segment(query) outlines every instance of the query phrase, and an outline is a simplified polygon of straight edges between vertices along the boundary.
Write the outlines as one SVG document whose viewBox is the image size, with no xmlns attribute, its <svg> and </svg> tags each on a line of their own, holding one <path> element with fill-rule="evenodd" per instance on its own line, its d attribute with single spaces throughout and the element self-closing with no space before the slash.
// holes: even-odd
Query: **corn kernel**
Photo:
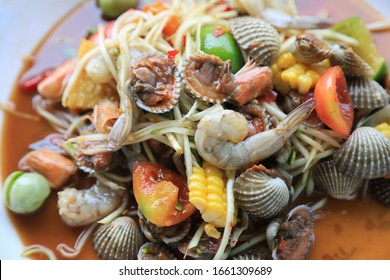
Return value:
<svg viewBox="0 0 390 280">
<path fill-rule="evenodd" d="M 292 88 L 297 88 L 298 82 L 298 73 L 294 71 L 293 72 L 290 68 L 282 72 L 281 76 L 282 80 L 289 83 Z"/>
<path fill-rule="evenodd" d="M 376 129 L 382 132 L 383 131 L 388 130 L 390 129 L 390 125 L 388 123 L 384 122 L 382 123 L 378 124 L 380 125 L 375 126 L 375 130 Z"/>
<path fill-rule="evenodd" d="M 387 130 L 382 132 L 386 138 L 390 139 L 390 130 Z"/>
<path fill-rule="evenodd" d="M 208 236 L 213 238 L 218 239 L 221 237 L 221 233 L 216 229 L 214 225 L 210 224 L 206 224 L 204 228 L 205 232 Z"/>
<path fill-rule="evenodd" d="M 303 74 L 298 77 L 298 88 L 297 88 L 299 93 L 302 94 L 307 94 L 312 86 L 313 82 L 312 78 L 308 75 L 307 74 Z"/>
<path fill-rule="evenodd" d="M 276 64 L 277 64 L 280 69 L 285 69 L 289 68 L 294 65 L 297 61 L 294 56 L 290 53 L 285 53 L 281 55 Z"/>
<path fill-rule="evenodd" d="M 306 75 L 310 76 L 312 80 L 313 85 L 315 85 L 318 80 L 320 76 L 316 71 L 312 70 L 308 70 L 306 73 Z"/>
</svg>

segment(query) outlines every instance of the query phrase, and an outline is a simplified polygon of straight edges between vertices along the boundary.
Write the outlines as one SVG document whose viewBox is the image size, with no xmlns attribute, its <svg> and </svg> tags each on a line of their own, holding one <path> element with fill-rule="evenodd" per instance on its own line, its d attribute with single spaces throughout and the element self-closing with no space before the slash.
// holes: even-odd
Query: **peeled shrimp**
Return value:
<svg viewBox="0 0 390 280">
<path fill-rule="evenodd" d="M 248 132 L 247 121 L 243 115 L 237 112 L 230 110 L 226 110 L 208 115 L 199 122 L 195 135 L 195 143 L 198 151 L 201 157 L 213 165 L 223 169 L 239 169 L 249 166 L 270 156 L 278 151 L 287 141 L 292 134 L 298 129 L 300 125 L 309 115 L 315 106 L 315 99 L 310 99 L 303 103 L 290 113 L 278 124 L 276 128 L 264 131 L 246 139 Z"/>
<path fill-rule="evenodd" d="M 119 207 L 121 203 L 124 190 L 121 189 L 115 190 L 98 182 L 88 189 L 79 190 L 75 188 L 67 188 L 62 191 L 58 192 L 58 201 L 57 205 L 59 210 L 59 214 L 64 222 L 69 226 L 81 226 L 90 224 L 99 220 L 105 217 Z"/>
</svg>

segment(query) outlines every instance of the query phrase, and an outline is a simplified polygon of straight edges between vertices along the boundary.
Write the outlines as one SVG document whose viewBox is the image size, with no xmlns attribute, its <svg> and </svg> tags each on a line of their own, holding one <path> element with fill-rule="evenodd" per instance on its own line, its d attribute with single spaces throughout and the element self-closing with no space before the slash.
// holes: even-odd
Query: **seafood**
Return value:
<svg viewBox="0 0 390 280">
<path fill-rule="evenodd" d="M 137 259 L 140 260 L 176 260 L 177 258 L 166 248 L 157 243 L 152 242 L 148 242 L 146 243 L 145 243 L 140 247 L 137 255 Z"/>
<path fill-rule="evenodd" d="M 234 79 L 235 83 L 235 90 L 228 101 L 238 106 L 241 106 L 262 95 L 272 90 L 273 85 L 272 80 L 272 72 L 270 68 L 266 66 L 264 67 L 259 67 L 250 59 L 235 75 Z"/>
<path fill-rule="evenodd" d="M 61 144 L 66 141 L 66 139 L 64 135 L 57 133 L 52 133 L 54 134 L 50 134 L 44 138 L 35 142 L 30 144 L 29 147 L 32 150 L 38 151 L 39 150 L 50 150 L 59 154 L 61 154 L 65 155 L 65 151 L 61 148 Z"/>
<path fill-rule="evenodd" d="M 374 74 L 373 69 L 358 55 L 354 52 L 352 48 L 340 43 L 332 45 L 332 53 L 329 60 L 332 65 L 339 65 L 342 69 L 346 77 L 369 77 Z"/>
<path fill-rule="evenodd" d="M 242 253 L 232 258 L 234 260 L 272 260 L 271 252 L 268 247 L 263 247 L 265 246 L 249 250 L 248 252 Z"/>
<path fill-rule="evenodd" d="M 138 209 L 137 213 L 139 218 L 140 228 L 144 235 L 149 241 L 156 242 L 163 242 L 171 245 L 176 243 L 185 238 L 188 234 L 190 230 L 191 226 L 191 219 L 187 219 L 183 222 L 172 226 L 166 227 L 159 227 L 155 225 L 150 222 L 143 216 L 142 212 Z"/>
<path fill-rule="evenodd" d="M 348 79 L 348 90 L 355 108 L 360 109 L 373 109 L 380 108 L 386 106 L 389 102 L 390 97 L 386 91 L 379 83 L 374 80 L 370 78 L 364 77 L 357 77 L 359 78 Z"/>
<path fill-rule="evenodd" d="M 164 54 L 151 52 L 143 54 L 135 59 L 132 66 L 132 73 L 131 84 L 134 97 L 137 105 L 144 110 L 155 113 L 161 113 L 170 111 L 177 102 L 180 94 L 181 86 L 181 77 L 175 63 Z"/>
<path fill-rule="evenodd" d="M 332 48 L 323 41 L 319 39 L 314 35 L 308 33 L 304 34 L 297 35 L 294 43 L 291 48 L 291 52 L 296 59 L 303 63 L 307 64 L 311 64 L 318 63 L 324 60 L 329 58 L 332 52 Z"/>
<path fill-rule="evenodd" d="M 234 78 L 233 74 L 231 72 L 231 62 L 229 61 L 223 62 L 219 57 L 198 52 L 191 55 L 186 61 L 183 67 L 183 80 L 186 87 L 193 96 L 201 99 L 207 102 L 216 103 L 225 102 L 233 93 L 235 89 Z"/>
<path fill-rule="evenodd" d="M 62 65 L 57 68 L 38 84 L 37 90 L 42 97 L 49 99 L 56 99 L 54 100 L 60 99 L 66 82 L 67 77 L 72 73 L 74 69 L 76 64 L 76 60 L 67 60 Z"/>
<path fill-rule="evenodd" d="M 371 127 L 359 127 L 353 131 L 353 132 L 342 146 L 334 155 L 334 162 L 339 171 L 350 176 L 355 176 L 370 179 L 379 178 L 384 176 L 390 172 L 390 140 L 385 137 L 381 132 Z"/>
<path fill-rule="evenodd" d="M 118 208 L 121 203 L 124 192 L 122 189 L 114 190 L 98 182 L 96 182 L 93 186 L 87 189 L 79 190 L 75 188 L 66 188 L 58 193 L 58 200 L 57 205 L 59 210 L 59 214 L 64 222 L 69 226 L 78 226 L 87 225 L 97 221 L 103 218 Z"/>
<path fill-rule="evenodd" d="M 369 191 L 371 196 L 375 201 L 384 206 L 388 208 L 390 208 L 390 179 L 388 178 L 380 178 L 378 179 L 370 180 L 369 185 Z"/>
<path fill-rule="evenodd" d="M 230 20 L 231 30 L 232 33 L 237 42 L 243 50 L 261 66 L 265 66 L 270 65 L 274 62 L 278 55 L 280 47 L 280 42 L 279 35 L 275 28 L 268 23 L 258 18 L 246 16 L 247 17 L 240 17 Z"/>
<path fill-rule="evenodd" d="M 320 163 L 316 166 L 314 170 L 313 177 L 316 186 L 320 187 L 326 191 L 331 197 L 338 199 L 349 199 L 356 195 L 356 192 L 363 183 L 363 179 L 359 177 L 352 177 L 342 173 L 338 171 L 333 161 L 329 160 Z"/>
<path fill-rule="evenodd" d="M 287 207 L 290 199 L 290 193 L 289 188 L 279 172 L 276 170 L 270 170 L 261 165 L 250 168 L 243 173 L 235 180 L 234 187 L 234 193 L 235 201 L 239 207 L 248 213 L 261 218 L 269 218 L 277 216 L 280 213 Z"/>
<path fill-rule="evenodd" d="M 103 260 L 127 260 L 136 259 L 138 251 L 143 243 L 143 237 L 141 232 L 138 227 L 137 223 L 130 217 L 126 216 L 116 217 L 111 223 L 100 225 L 94 234 L 93 239 L 93 245 L 96 252 Z"/>
<path fill-rule="evenodd" d="M 34 171 L 44 176 L 48 180 L 51 187 L 55 189 L 59 189 L 63 187 L 69 180 L 72 175 L 76 173 L 77 169 L 76 165 L 73 161 L 61 154 L 47 149 L 43 149 L 45 150 L 31 151 L 24 156 L 19 162 L 19 169 L 29 171 Z"/>
<path fill-rule="evenodd" d="M 267 229 L 267 238 L 272 254 L 273 259 L 281 260 L 282 259 L 296 260 L 305 259 L 309 253 L 314 242 L 314 223 L 315 217 L 311 208 L 305 205 L 298 205 L 289 212 L 284 220 L 278 219 L 270 223 Z"/>
<path fill-rule="evenodd" d="M 91 121 L 98 132 L 104 134 L 109 132 L 113 126 L 117 118 L 118 120 L 120 113 L 120 112 L 117 101 L 116 103 L 108 99 L 103 99 L 96 104 L 93 110 L 93 113 L 91 117 Z"/>
<path fill-rule="evenodd" d="M 262 132 L 245 139 L 248 133 L 247 122 L 244 116 L 237 112 L 230 110 L 225 110 L 211 114 L 205 117 L 199 122 L 195 135 L 195 142 L 198 152 L 205 160 L 213 165 L 223 169 L 237 169 L 249 166 L 272 155 L 280 149 L 298 128 L 302 122 L 311 112 L 315 105 L 315 99 L 309 99 L 286 116 L 286 118 L 279 123 L 276 128 Z"/>
<path fill-rule="evenodd" d="M 256 134 L 264 131 L 276 126 L 276 124 L 274 118 L 273 118 L 267 114 L 265 109 L 261 106 L 257 104 L 248 104 L 239 108 L 239 112 L 244 115 L 247 120 L 248 126 L 248 133 L 247 137 L 250 137 Z"/>
<path fill-rule="evenodd" d="M 181 242 L 179 245 L 178 250 L 186 257 L 188 256 L 194 259 L 205 260 L 213 259 L 217 251 L 220 244 L 220 239 L 216 239 L 208 237 L 205 235 L 203 235 L 197 246 L 189 249 L 188 248 L 189 241 Z"/>
</svg>

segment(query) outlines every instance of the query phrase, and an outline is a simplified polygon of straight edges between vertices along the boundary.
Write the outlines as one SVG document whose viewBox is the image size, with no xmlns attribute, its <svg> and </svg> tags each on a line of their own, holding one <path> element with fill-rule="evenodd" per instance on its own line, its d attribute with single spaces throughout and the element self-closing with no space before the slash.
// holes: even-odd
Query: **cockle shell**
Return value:
<svg viewBox="0 0 390 280">
<path fill-rule="evenodd" d="M 182 222 L 178 224 L 172 226 L 164 227 L 160 227 L 155 225 L 147 220 L 138 208 L 138 213 L 141 231 L 149 241 L 155 242 L 159 242 L 161 241 L 165 243 L 171 245 L 178 242 L 183 239 L 187 236 L 190 230 L 191 226 L 191 219 L 189 218 Z"/>
<path fill-rule="evenodd" d="M 315 36 L 311 34 L 301 34 L 296 36 L 296 39 L 290 50 L 294 57 L 301 62 L 307 64 L 311 64 L 318 63 L 324 60 L 329 58 L 332 52 L 331 47 L 323 41 L 319 39 Z"/>
<path fill-rule="evenodd" d="M 115 218 L 111 223 L 100 225 L 93 236 L 93 245 L 95 250 L 100 257 L 106 260 L 123 260 L 136 259 L 138 251 L 143 242 L 143 237 L 141 232 L 138 227 L 137 223 L 130 217 L 126 216 Z"/>
<path fill-rule="evenodd" d="M 261 248 L 256 248 L 249 251 L 245 253 L 242 253 L 238 255 L 233 257 L 233 260 L 272 260 L 272 257 L 271 252 L 268 247 L 259 247 Z"/>
<path fill-rule="evenodd" d="M 336 199 L 348 199 L 355 194 L 357 190 L 363 183 L 363 179 L 359 177 L 352 177 L 338 171 L 333 161 L 329 160 L 319 163 L 315 168 L 313 174 L 313 178 L 316 186 L 323 189 L 327 193 L 332 197 Z"/>
<path fill-rule="evenodd" d="M 350 176 L 355 176 L 370 179 L 379 178 L 384 176 L 390 172 L 390 140 L 385 137 L 381 132 L 371 127 L 359 127 L 353 131 L 353 132 L 339 150 L 334 155 L 334 162 L 339 171 Z"/>
<path fill-rule="evenodd" d="M 388 178 L 380 178 L 378 179 L 370 180 L 369 185 L 369 191 L 374 200 L 380 204 L 388 208 L 390 208 L 390 179 Z"/>
<path fill-rule="evenodd" d="M 374 80 L 370 78 L 364 77 L 354 78 L 348 80 L 348 86 L 350 95 L 355 108 L 360 109 L 371 109 L 380 108 L 386 106 L 389 102 L 390 96 L 386 91 L 379 83 Z"/>
<path fill-rule="evenodd" d="M 305 259 L 309 253 L 314 242 L 314 217 L 312 209 L 305 205 L 299 205 L 292 209 L 288 214 L 284 222 L 280 224 L 275 238 L 275 242 L 272 246 L 272 254 L 273 258 L 278 260 L 283 259 L 296 260 Z"/>
<path fill-rule="evenodd" d="M 137 259 L 140 260 L 176 260 L 177 258 L 165 247 L 160 245 L 160 244 L 152 242 L 147 242 L 140 247 L 137 255 Z"/>
<path fill-rule="evenodd" d="M 245 171 L 235 180 L 234 187 L 234 196 L 238 206 L 248 213 L 261 218 L 269 218 L 277 215 L 286 208 L 289 202 L 290 196 L 289 188 L 284 180 L 278 176 L 277 171 L 269 170 L 260 165 L 261 166 L 255 166 Z"/>
<path fill-rule="evenodd" d="M 130 94 L 133 95 L 137 105 L 141 108 L 149 112 L 156 113 L 163 113 L 171 110 L 178 101 L 181 89 L 181 75 L 174 61 L 170 60 L 167 55 L 159 52 L 147 52 L 135 57 L 132 61 L 132 72 L 131 85 L 129 89 Z"/>
<path fill-rule="evenodd" d="M 243 17 L 238 17 L 230 20 L 231 31 L 235 39 L 242 49 L 260 65 L 263 66 L 269 66 L 274 62 L 278 55 L 280 47 L 280 41 L 279 34 L 275 28 L 270 24 L 258 18 L 247 16 Z"/>
<path fill-rule="evenodd" d="M 332 46 L 332 53 L 329 59 L 331 65 L 339 65 L 342 69 L 346 77 L 369 77 L 374 74 L 373 70 L 358 54 L 354 52 L 352 48 L 347 46 L 343 44 L 336 44 Z"/>
<path fill-rule="evenodd" d="M 229 60 L 225 62 L 217 56 L 208 54 L 201 52 L 196 52 L 189 57 L 183 64 L 182 76 L 186 89 L 196 98 L 198 98 L 206 102 L 215 103 L 221 103 L 227 101 L 234 92 L 235 88 L 234 76 L 231 72 L 231 61 Z"/>
</svg>

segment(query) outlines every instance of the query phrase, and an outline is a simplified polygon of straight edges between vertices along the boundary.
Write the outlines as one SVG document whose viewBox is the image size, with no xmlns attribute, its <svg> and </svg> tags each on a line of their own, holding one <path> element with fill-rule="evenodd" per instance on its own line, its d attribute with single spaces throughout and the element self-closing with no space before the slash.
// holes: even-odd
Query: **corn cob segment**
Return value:
<svg viewBox="0 0 390 280">
<path fill-rule="evenodd" d="M 301 63 L 290 53 L 285 53 L 280 56 L 278 60 L 275 64 L 270 67 L 273 73 L 273 78 L 274 88 L 284 94 L 288 93 L 291 89 L 295 89 L 301 94 L 307 94 L 315 85 L 320 76 L 329 67 L 329 63 L 326 59 L 322 64 L 308 65 Z"/>
<path fill-rule="evenodd" d="M 220 227 L 224 227 L 226 222 L 227 209 L 226 180 L 224 172 L 204 161 L 202 167 L 195 166 L 190 177 L 189 190 L 189 200 L 200 212 L 204 221 L 208 223 L 205 227 L 205 231 L 207 235 L 214 238 L 220 238 L 220 232 L 215 228 Z"/>
</svg>

